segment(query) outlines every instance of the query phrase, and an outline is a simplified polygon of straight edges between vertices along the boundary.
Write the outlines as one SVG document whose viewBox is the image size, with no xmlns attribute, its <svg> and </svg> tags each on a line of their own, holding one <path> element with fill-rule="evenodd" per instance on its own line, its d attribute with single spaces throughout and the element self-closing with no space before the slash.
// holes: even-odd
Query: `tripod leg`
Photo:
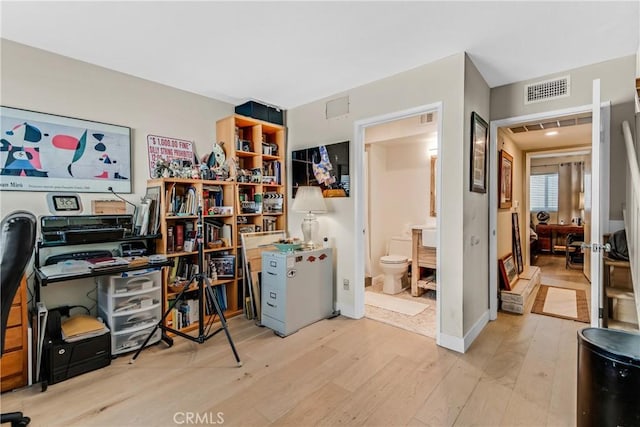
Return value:
<svg viewBox="0 0 640 427">
<path fill-rule="evenodd" d="M 208 297 L 210 298 L 213 304 L 215 312 L 220 317 L 221 327 L 224 331 L 233 353 L 237 363 L 238 367 L 242 367 L 242 363 L 240 359 L 228 329 L 225 317 L 218 302 L 215 292 L 208 278 L 204 277 L 206 285 L 206 289 Z"/>
<path fill-rule="evenodd" d="M 129 363 L 132 364 L 137 358 L 141 352 L 146 346 L 157 330 L 162 327 L 162 325 L 166 318 L 171 312 L 177 303 L 178 301 L 182 300 L 184 294 L 186 290 L 190 287 L 194 280 L 192 279 L 184 285 L 181 291 L 170 305 L 166 311 L 157 323 L 151 332 L 147 337 L 142 345 L 136 352 Z M 167 342 L 171 348 L 173 341 L 171 338 L 167 337 Z"/>
</svg>

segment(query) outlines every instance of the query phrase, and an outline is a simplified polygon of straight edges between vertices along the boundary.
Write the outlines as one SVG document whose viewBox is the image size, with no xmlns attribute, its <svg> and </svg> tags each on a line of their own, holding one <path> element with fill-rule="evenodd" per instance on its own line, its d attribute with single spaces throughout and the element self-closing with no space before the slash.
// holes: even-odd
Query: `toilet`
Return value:
<svg viewBox="0 0 640 427">
<path fill-rule="evenodd" d="M 380 257 L 380 265 L 384 275 L 383 292 L 387 294 L 396 294 L 401 292 L 403 288 L 403 279 L 407 273 L 410 262 L 412 251 L 412 242 L 411 237 L 399 236 L 391 238 L 388 245 L 387 255 Z"/>
</svg>

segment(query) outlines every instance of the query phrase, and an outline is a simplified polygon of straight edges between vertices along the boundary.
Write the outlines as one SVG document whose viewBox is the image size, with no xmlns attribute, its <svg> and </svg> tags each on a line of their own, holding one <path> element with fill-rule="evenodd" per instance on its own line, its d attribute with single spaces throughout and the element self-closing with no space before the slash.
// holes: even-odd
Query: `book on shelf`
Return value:
<svg viewBox="0 0 640 427">
<path fill-rule="evenodd" d="M 222 284 L 212 288 L 213 296 L 217 301 L 221 311 L 226 311 L 228 307 L 227 308 L 226 284 Z M 206 292 L 206 314 L 210 315 L 214 313 L 214 306 L 211 300 L 211 294 Z"/>
<path fill-rule="evenodd" d="M 182 251 L 184 246 L 185 230 L 185 226 L 183 223 L 179 223 L 175 225 L 175 247 L 176 251 Z"/>
</svg>

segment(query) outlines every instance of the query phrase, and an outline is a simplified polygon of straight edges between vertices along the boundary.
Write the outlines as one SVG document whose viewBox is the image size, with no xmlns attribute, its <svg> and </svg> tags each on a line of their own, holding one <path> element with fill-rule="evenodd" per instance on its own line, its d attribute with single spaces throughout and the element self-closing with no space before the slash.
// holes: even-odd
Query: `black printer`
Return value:
<svg viewBox="0 0 640 427">
<path fill-rule="evenodd" d="M 54 384 L 78 375 L 110 365 L 111 361 L 111 339 L 110 332 L 94 337 L 88 338 L 73 342 L 67 342 L 62 339 L 60 329 L 60 312 L 54 309 L 49 312 L 49 317 L 47 321 L 47 334 L 43 348 L 43 374 L 42 378 L 50 384 Z"/>
</svg>

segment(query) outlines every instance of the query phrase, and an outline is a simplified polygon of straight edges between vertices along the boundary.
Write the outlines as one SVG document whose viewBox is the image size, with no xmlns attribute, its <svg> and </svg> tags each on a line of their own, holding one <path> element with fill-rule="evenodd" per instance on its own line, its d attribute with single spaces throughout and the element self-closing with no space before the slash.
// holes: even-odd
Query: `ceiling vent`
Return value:
<svg viewBox="0 0 640 427">
<path fill-rule="evenodd" d="M 433 123 L 434 119 L 434 113 L 432 112 L 428 113 L 419 115 L 420 120 L 420 124 L 423 125 Z"/>
<path fill-rule="evenodd" d="M 534 122 L 522 124 L 509 128 L 512 133 L 514 134 L 526 132 L 536 131 L 567 127 L 579 125 L 583 125 L 591 123 L 592 119 L 590 114 L 580 116 L 570 117 L 554 120 L 548 120 L 544 122 Z"/>
<path fill-rule="evenodd" d="M 349 113 L 349 99 L 348 95 L 343 97 L 337 98 L 326 102 L 326 108 L 325 112 L 326 116 L 326 119 L 329 119 L 338 117 L 343 116 Z"/>
<path fill-rule="evenodd" d="M 528 104 L 556 99 L 566 97 L 570 95 L 570 76 L 565 76 L 560 78 L 549 80 L 539 82 L 527 85 L 524 88 L 525 105 Z"/>
</svg>

